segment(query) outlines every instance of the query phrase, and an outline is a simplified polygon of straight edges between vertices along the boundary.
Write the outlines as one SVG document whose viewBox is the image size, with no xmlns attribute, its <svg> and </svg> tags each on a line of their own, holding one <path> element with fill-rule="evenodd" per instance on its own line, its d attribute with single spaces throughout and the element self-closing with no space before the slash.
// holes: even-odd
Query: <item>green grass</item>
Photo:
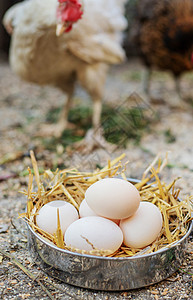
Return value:
<svg viewBox="0 0 193 300">
<path fill-rule="evenodd" d="M 176 141 L 176 137 L 175 136 L 172 132 L 171 129 L 168 129 L 164 131 L 164 135 L 167 143 L 174 143 Z"/>
<path fill-rule="evenodd" d="M 101 121 L 104 132 L 104 136 L 108 142 L 115 144 L 121 147 L 126 147 L 129 140 L 131 140 L 138 144 L 140 142 L 141 138 L 145 132 L 149 129 L 150 120 L 145 114 L 145 109 L 138 107 L 129 107 L 121 106 L 117 108 L 106 104 L 104 104 L 102 114 Z M 65 147 L 73 143 L 81 140 L 85 135 L 88 129 L 92 127 L 92 110 L 91 106 L 82 106 L 78 105 L 70 110 L 68 120 L 76 125 L 75 129 L 68 129 L 64 131 L 60 139 L 60 143 Z M 54 109 L 48 113 L 47 117 L 47 121 L 54 123 L 58 121 L 59 115 L 59 109 Z M 52 138 L 46 142 L 46 147 L 50 148 L 48 144 L 51 143 L 53 146 L 54 142 Z"/>
<path fill-rule="evenodd" d="M 129 71 L 124 73 L 124 75 L 122 75 L 122 78 L 126 81 L 130 80 L 131 81 L 139 82 L 141 81 L 141 77 L 142 77 L 141 71 L 137 71 L 139 70 L 135 71 Z"/>
</svg>

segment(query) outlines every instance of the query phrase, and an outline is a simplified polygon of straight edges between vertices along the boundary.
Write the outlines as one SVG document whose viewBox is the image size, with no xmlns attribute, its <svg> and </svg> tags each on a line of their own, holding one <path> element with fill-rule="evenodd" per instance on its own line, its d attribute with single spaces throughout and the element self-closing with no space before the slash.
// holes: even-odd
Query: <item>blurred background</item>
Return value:
<svg viewBox="0 0 193 300">
<path fill-rule="evenodd" d="M 8 55 L 9 46 L 10 42 L 10 37 L 7 33 L 2 24 L 2 22 L 0 22 L 0 54 Z M 16 0 L 1 0 L 0 3 L 0 20 L 2 20 L 3 16 L 7 10 L 9 8 L 13 5 L 22 1 Z"/>
</svg>

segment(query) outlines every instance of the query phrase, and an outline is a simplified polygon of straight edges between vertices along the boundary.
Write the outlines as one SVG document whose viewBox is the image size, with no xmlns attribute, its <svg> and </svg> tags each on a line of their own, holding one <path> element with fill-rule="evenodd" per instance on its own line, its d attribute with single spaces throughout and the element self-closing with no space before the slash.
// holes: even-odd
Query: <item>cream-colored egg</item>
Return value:
<svg viewBox="0 0 193 300">
<path fill-rule="evenodd" d="M 79 210 L 80 219 L 81 218 L 91 216 L 99 216 L 90 208 L 85 199 L 84 198 L 80 205 Z"/>
<path fill-rule="evenodd" d="M 57 200 L 48 203 L 43 206 L 39 211 L 38 215 L 36 216 L 36 220 L 37 226 L 41 228 L 43 230 L 51 234 L 53 234 L 57 229 L 57 209 L 59 209 L 59 211 L 60 223 L 63 234 L 64 234 L 68 226 L 79 218 L 78 213 L 75 207 L 66 201 Z"/>
<path fill-rule="evenodd" d="M 85 217 L 78 220 L 72 223 L 67 229 L 64 236 L 64 240 L 67 246 L 73 248 L 81 250 L 90 251 L 94 250 L 109 251 L 109 254 L 115 252 L 121 245 L 123 241 L 123 234 L 121 230 L 118 225 L 111 221 L 107 219 L 101 217 L 95 216 L 88 216 L 90 217 Z"/>
<path fill-rule="evenodd" d="M 157 206 L 151 203 L 143 201 L 141 202 L 139 207 L 135 214 L 127 219 L 121 220 L 120 227 L 122 230 L 124 238 L 124 244 L 129 247 L 136 248 L 143 248 L 152 243 L 158 236 L 162 228 L 162 222 L 163 224 L 162 216 L 161 212 Z"/>
<path fill-rule="evenodd" d="M 85 199 L 84 198 L 80 205 L 79 210 L 80 219 L 81 218 L 91 216 L 100 216 L 98 215 L 90 208 Z M 119 224 L 120 220 L 118 219 L 119 220 L 115 219 L 109 219 L 112 221 L 116 223 L 117 224 Z"/>
<path fill-rule="evenodd" d="M 140 195 L 138 191 L 134 185 L 127 181 L 122 179 L 116 178 L 106 178 L 96 182 L 89 187 L 86 191 L 85 196 L 86 201 L 90 208 L 97 214 L 104 217 L 112 219 L 121 219 L 126 218 L 134 214 L 138 208 L 140 203 Z"/>
</svg>

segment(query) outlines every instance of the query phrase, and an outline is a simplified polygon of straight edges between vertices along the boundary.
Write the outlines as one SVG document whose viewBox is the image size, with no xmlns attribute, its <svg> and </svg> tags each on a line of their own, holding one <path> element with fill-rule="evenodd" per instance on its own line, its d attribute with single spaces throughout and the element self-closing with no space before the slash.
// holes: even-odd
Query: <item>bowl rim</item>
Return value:
<svg viewBox="0 0 193 300">
<path fill-rule="evenodd" d="M 190 234 L 193 228 L 193 220 L 192 220 L 189 225 L 188 231 L 186 233 L 180 240 L 167 246 L 162 249 L 157 250 L 156 252 L 144 254 L 135 255 L 130 257 L 116 257 L 100 256 L 75 252 L 57 247 L 56 245 L 50 243 L 43 238 L 42 239 L 41 235 L 35 232 L 30 225 L 31 224 L 26 223 L 28 228 L 34 236 L 49 247 L 60 252 L 71 255 L 79 257 L 83 257 L 91 259 L 109 260 L 116 261 L 121 261 L 134 260 L 143 258 L 152 257 L 152 256 L 166 252 L 171 249 L 174 248 L 182 243 Z M 140 180 L 132 178 L 127 178 L 127 180 L 131 182 L 136 183 L 140 182 Z M 178 197 L 179 201 L 183 201 L 179 198 Z"/>
<path fill-rule="evenodd" d="M 172 244 L 165 247 L 164 248 L 152 253 L 135 255 L 131 257 L 114 257 L 100 256 L 88 254 L 84 254 L 76 252 L 72 252 L 72 251 L 60 248 L 55 245 L 53 245 L 42 238 L 39 234 L 34 231 L 28 223 L 27 224 L 28 227 L 32 234 L 43 243 L 47 245 L 47 246 L 63 253 L 73 255 L 73 256 L 84 257 L 91 259 L 93 259 L 112 260 L 120 261 L 127 260 L 132 260 L 150 257 L 152 256 L 166 252 L 171 249 L 174 248 L 182 243 L 190 234 L 192 230 L 193 225 L 193 221 L 191 221 L 189 228 L 185 235 L 178 241 Z"/>
</svg>

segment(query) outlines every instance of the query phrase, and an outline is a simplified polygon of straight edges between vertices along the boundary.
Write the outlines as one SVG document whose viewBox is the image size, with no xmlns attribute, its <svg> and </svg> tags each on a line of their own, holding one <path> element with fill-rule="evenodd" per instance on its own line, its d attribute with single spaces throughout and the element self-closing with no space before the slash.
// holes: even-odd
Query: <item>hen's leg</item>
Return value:
<svg viewBox="0 0 193 300">
<path fill-rule="evenodd" d="M 42 126 L 41 127 L 38 133 L 39 136 L 49 136 L 60 137 L 65 129 L 74 127 L 73 126 L 73 124 L 68 123 L 68 115 L 71 104 L 72 96 L 72 94 L 74 93 L 70 92 L 67 94 L 67 98 L 64 106 L 60 114 L 58 122 L 55 124 L 45 124 Z"/>
<path fill-rule="evenodd" d="M 155 103 L 156 104 L 165 104 L 165 101 L 160 93 L 160 90 L 158 89 L 154 89 L 151 93 L 150 89 L 151 83 L 152 71 L 150 68 L 146 68 L 142 74 L 142 90 L 144 94 L 141 95 L 141 96 L 147 104 Z"/>
<path fill-rule="evenodd" d="M 181 77 L 179 76 L 174 76 L 175 84 L 175 89 L 176 95 L 175 93 L 173 98 L 172 96 L 173 102 L 171 102 L 170 106 L 175 109 L 186 110 L 190 108 L 190 101 L 189 103 L 190 98 L 188 97 L 186 98 L 184 93 L 183 92 L 181 88 Z"/>
<path fill-rule="evenodd" d="M 102 107 L 102 103 L 101 99 L 95 98 L 97 99 L 93 99 L 93 109 L 92 122 L 93 128 L 95 131 L 100 127 L 101 123 L 101 119 Z"/>
<path fill-rule="evenodd" d="M 103 135 L 103 130 L 101 126 L 101 118 L 102 104 L 101 99 L 99 99 L 93 98 L 93 109 L 92 124 L 92 128 L 88 130 L 83 140 L 74 144 L 73 147 L 77 150 L 85 154 L 89 153 L 98 148 L 102 148 L 107 150 L 107 151 L 111 152 L 115 149 L 115 145 L 108 143 L 105 139 Z"/>
<path fill-rule="evenodd" d="M 87 152 L 90 152 L 96 148 L 106 148 L 107 143 L 104 138 L 103 135 L 103 131 L 101 125 L 101 119 L 102 107 L 102 103 L 101 99 L 97 98 L 98 97 L 93 97 L 93 107 L 92 124 L 92 128 L 87 132 L 85 137 L 83 141 L 82 140 L 83 149 L 84 147 Z"/>
<path fill-rule="evenodd" d="M 175 84 L 176 91 L 180 99 L 183 99 L 183 97 L 181 89 L 181 84 L 180 86 L 181 80 L 179 79 L 182 79 L 178 76 L 174 76 Z"/>
<path fill-rule="evenodd" d="M 103 131 L 101 125 L 102 100 L 103 91 L 107 70 L 108 69 L 106 65 L 101 63 L 101 64 L 92 65 L 87 67 L 83 69 L 79 73 L 79 80 L 82 85 L 87 91 L 90 95 L 93 101 L 93 110 L 92 123 L 92 127 L 86 134 L 85 138 L 80 142 L 75 144 L 75 148 L 84 152 L 90 152 L 97 148 L 113 149 L 113 145 L 108 143 L 103 136 Z"/>
<path fill-rule="evenodd" d="M 58 136 L 60 136 L 65 129 L 70 128 L 74 128 L 72 127 L 76 126 L 68 122 L 68 117 L 69 111 L 71 107 L 72 97 L 72 93 L 71 93 L 67 95 L 67 99 L 65 104 L 60 114 L 58 123 L 56 125 Z"/>
<path fill-rule="evenodd" d="M 142 73 L 142 88 L 143 92 L 147 95 L 148 98 L 150 98 L 150 86 L 151 74 L 151 70 L 149 69 L 145 69 Z"/>
</svg>

